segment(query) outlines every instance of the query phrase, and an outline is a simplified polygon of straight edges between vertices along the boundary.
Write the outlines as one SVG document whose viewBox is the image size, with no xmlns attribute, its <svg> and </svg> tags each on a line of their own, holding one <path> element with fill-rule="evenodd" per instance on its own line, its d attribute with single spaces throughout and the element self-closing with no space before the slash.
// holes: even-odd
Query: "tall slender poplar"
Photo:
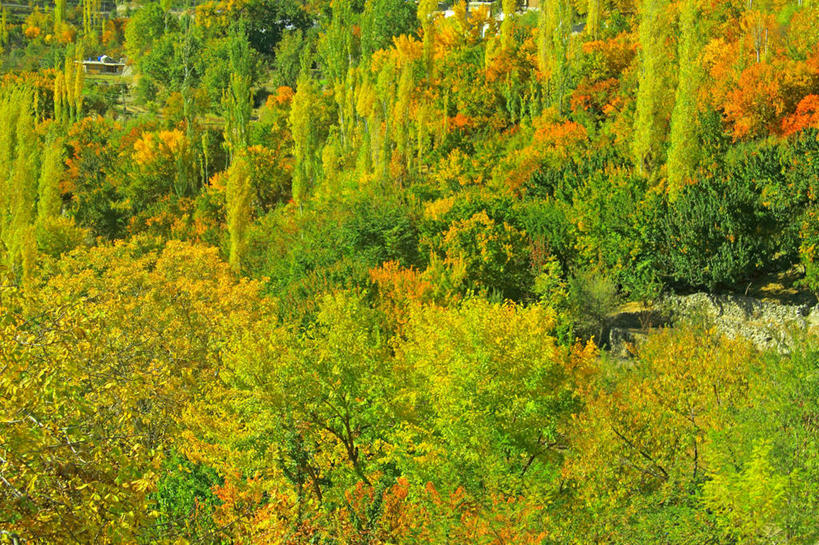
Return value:
<svg viewBox="0 0 819 545">
<path fill-rule="evenodd" d="M 240 23 L 230 29 L 230 59 L 231 69 L 230 84 L 223 97 L 225 124 L 225 138 L 231 157 L 226 190 L 226 199 L 228 227 L 230 238 L 230 265 L 236 274 L 240 272 L 245 252 L 247 226 L 250 221 L 251 168 L 246 153 L 248 142 L 248 129 L 252 108 L 250 48 L 244 25 Z"/>
<path fill-rule="evenodd" d="M 643 0 L 640 12 L 639 41 L 640 50 L 638 84 L 632 148 L 634 164 L 638 172 L 645 175 L 653 175 L 665 156 L 664 149 L 667 137 L 670 110 L 668 98 L 670 94 L 668 73 L 670 64 L 666 42 L 668 35 L 668 24 L 664 16 L 669 0 Z"/>
<path fill-rule="evenodd" d="M 309 75 L 303 70 L 298 82 L 296 92 L 293 97 L 289 119 L 289 125 L 294 143 L 294 166 L 292 180 L 292 197 L 301 210 L 306 196 L 318 176 L 319 163 L 318 158 L 318 140 L 316 128 L 313 121 L 313 112 L 318 96 L 318 91 Z"/>
<path fill-rule="evenodd" d="M 538 23 L 538 62 L 541 73 L 548 76 L 548 93 L 551 104 L 557 107 L 559 112 L 563 113 L 569 85 L 569 51 L 571 36 L 572 14 L 572 7 L 568 0 L 552 0 L 545 5 L 541 11 Z"/>
<path fill-rule="evenodd" d="M 422 56 L 428 77 L 432 77 L 434 68 L 433 59 L 434 37 L 434 15 L 437 8 L 437 0 L 419 0 L 417 12 L 417 16 L 421 25 L 423 38 L 422 47 Z"/>
<path fill-rule="evenodd" d="M 601 0 L 588 0 L 587 5 L 587 14 L 585 31 L 594 40 L 598 39 L 600 35 L 601 15 Z"/>
<path fill-rule="evenodd" d="M 59 183 L 64 171 L 63 158 L 63 141 L 59 138 L 51 138 L 43 150 L 42 166 L 39 181 L 37 208 L 37 220 L 41 223 L 60 215 L 62 207 L 62 201 Z"/>
<path fill-rule="evenodd" d="M 679 46 L 679 74 L 674 107 L 671 118 L 670 141 L 667 164 L 667 170 L 670 192 L 674 193 L 693 177 L 699 157 L 699 151 L 697 115 L 697 95 L 701 79 L 701 72 L 698 61 L 698 54 L 700 50 L 700 41 L 697 25 L 698 12 L 695 0 L 686 0 L 682 10 L 680 24 L 681 34 Z"/>
<path fill-rule="evenodd" d="M 514 32 L 513 19 L 514 15 L 517 10 L 517 0 L 502 0 L 502 4 L 503 18 L 500 29 L 501 35 L 501 44 L 504 50 L 507 50 L 511 48 L 514 42 Z"/>
<path fill-rule="evenodd" d="M 230 242 L 230 254 L 229 258 L 230 266 L 236 274 L 240 273 L 247 246 L 247 229 L 250 222 L 251 188 L 251 166 L 247 154 L 246 149 L 242 148 L 235 153 L 228 172 L 228 178 L 226 186 L 227 219 Z"/>
</svg>

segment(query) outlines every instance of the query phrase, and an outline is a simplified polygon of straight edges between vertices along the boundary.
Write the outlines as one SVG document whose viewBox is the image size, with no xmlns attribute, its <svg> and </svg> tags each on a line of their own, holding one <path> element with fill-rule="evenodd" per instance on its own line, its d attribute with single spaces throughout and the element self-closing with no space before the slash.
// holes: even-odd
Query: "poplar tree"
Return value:
<svg viewBox="0 0 819 545">
<path fill-rule="evenodd" d="M 40 175 L 37 208 L 37 221 L 42 223 L 61 214 L 62 201 L 59 183 L 63 173 L 63 143 L 61 138 L 52 138 L 46 145 L 43 150 L 42 166 Z"/>
<path fill-rule="evenodd" d="M 504 50 L 507 50 L 511 48 L 514 42 L 514 34 L 513 17 L 517 8 L 517 0 L 502 0 L 502 4 L 503 18 L 500 29 L 501 33 L 501 44 Z"/>
<path fill-rule="evenodd" d="M 0 10 L 0 45 L 4 45 L 8 43 L 9 36 L 8 35 L 8 16 L 6 7 L 2 6 Z"/>
<path fill-rule="evenodd" d="M 65 76 L 63 72 L 57 72 L 54 83 L 53 101 L 54 107 L 54 120 L 59 124 L 63 124 L 65 121 L 65 109 L 67 106 L 65 103 Z"/>
<path fill-rule="evenodd" d="M 61 30 L 65 17 L 66 0 L 55 0 L 54 15 L 54 31 L 55 35 L 59 34 Z"/>
<path fill-rule="evenodd" d="M 360 173 L 370 172 L 374 164 L 378 162 L 377 152 L 380 148 L 381 118 L 377 104 L 377 96 L 375 88 L 369 80 L 369 73 L 365 72 L 356 93 L 356 112 L 363 120 L 363 143 L 359 146 L 360 151 L 357 168 Z"/>
<path fill-rule="evenodd" d="M 550 100 L 553 105 L 557 107 L 559 112 L 563 113 L 566 94 L 569 86 L 569 49 L 571 37 L 572 17 L 572 7 L 568 0 L 554 0 L 547 3 L 541 10 L 538 25 L 538 55 L 539 67 L 543 75 L 548 74 L 548 87 Z"/>
<path fill-rule="evenodd" d="M 350 0 L 333 0 L 331 4 L 332 10 L 332 18 L 328 29 L 320 38 L 318 46 L 318 52 L 325 66 L 337 107 L 339 133 L 343 150 L 348 150 L 353 122 L 348 106 L 350 98 L 354 91 L 350 83 L 350 73 L 356 62 L 355 55 L 356 45 L 353 34 L 350 30 L 357 22 L 353 6 Z"/>
<path fill-rule="evenodd" d="M 225 122 L 225 139 L 231 157 L 226 190 L 226 199 L 228 227 L 230 239 L 230 265 L 236 274 L 240 272 L 246 246 L 246 233 L 251 214 L 250 205 L 250 194 L 251 172 L 246 150 L 248 143 L 248 128 L 252 110 L 250 48 L 243 23 L 231 28 L 229 50 L 231 69 L 230 84 L 223 96 L 223 102 Z"/>
<path fill-rule="evenodd" d="M 588 0 L 587 5 L 587 14 L 585 31 L 594 40 L 598 39 L 600 34 L 601 4 L 601 0 Z"/>
<path fill-rule="evenodd" d="M 101 0 L 82 0 L 83 26 L 83 35 L 88 36 L 93 34 L 97 27 L 98 20 L 101 7 Z"/>
<path fill-rule="evenodd" d="M 73 85 L 74 79 L 74 73 L 77 68 L 75 65 L 74 50 L 74 46 L 68 46 L 66 53 L 64 71 L 64 86 L 63 90 L 64 94 L 65 114 L 66 120 L 73 119 L 75 115 L 74 108 L 75 104 L 74 99 L 74 94 L 75 86 Z M 80 71 L 83 68 L 79 67 Z"/>
<path fill-rule="evenodd" d="M 417 12 L 417 16 L 422 28 L 423 41 L 422 44 L 422 56 L 428 77 L 432 77 L 434 68 L 433 63 L 434 33 L 434 14 L 437 7 L 437 0 L 419 0 Z"/>
<path fill-rule="evenodd" d="M 73 94 L 74 98 L 74 111 L 75 115 L 74 120 L 78 121 L 82 118 L 83 96 L 85 73 L 83 66 L 83 50 L 81 46 L 78 46 L 75 51 L 76 52 L 75 57 L 76 63 L 75 67 L 73 84 L 74 88 Z"/>
<path fill-rule="evenodd" d="M 243 147 L 235 153 L 228 172 L 228 178 L 226 186 L 227 219 L 230 242 L 230 251 L 229 262 L 232 269 L 236 274 L 240 273 L 247 246 L 247 229 L 250 222 L 251 188 L 251 167 L 246 151 Z"/>
<path fill-rule="evenodd" d="M 378 73 L 375 86 L 377 110 L 381 115 L 384 123 L 370 123 L 370 129 L 377 129 L 376 125 L 383 125 L 380 143 L 380 147 L 377 151 L 378 160 L 375 164 L 375 170 L 382 179 L 387 179 L 391 152 L 396 135 L 396 131 L 401 120 L 395 118 L 395 99 L 397 92 L 398 75 L 396 63 L 392 60 L 389 62 L 385 62 Z"/>
<path fill-rule="evenodd" d="M 401 68 L 397 89 L 395 103 L 393 110 L 393 116 L 395 127 L 395 135 L 396 147 L 398 151 L 404 159 L 408 170 L 411 170 L 412 156 L 412 147 L 410 143 L 410 133 L 411 129 L 410 116 L 410 108 L 412 93 L 414 87 L 413 66 L 409 60 L 404 59 Z"/>
<path fill-rule="evenodd" d="M 698 12 L 695 0 L 686 0 L 681 15 L 681 36 L 679 46 L 679 73 L 675 103 L 671 118 L 670 141 L 667 164 L 669 190 L 674 193 L 693 177 L 699 157 L 699 146 L 697 130 L 697 94 L 701 79 L 701 75 L 698 60 L 698 53 L 700 49 L 697 25 Z"/>
<path fill-rule="evenodd" d="M 223 95 L 222 101 L 225 121 L 225 140 L 229 148 L 231 155 L 245 148 L 248 143 L 248 128 L 252 110 L 251 72 L 250 47 L 243 24 L 231 28 L 229 52 L 231 72 L 229 85 Z"/>
<path fill-rule="evenodd" d="M 34 130 L 35 122 L 34 114 L 32 110 L 33 96 L 31 92 L 18 89 L 5 94 L 2 106 L 2 120 L 7 128 L 0 140 L 0 159 L 4 166 L 0 202 L 1 215 L 0 234 L 5 251 L 5 263 L 15 279 L 22 280 L 24 285 L 30 284 L 36 259 L 36 243 L 34 243 L 33 228 L 36 216 L 37 184 L 37 168 L 39 141 Z"/>
<path fill-rule="evenodd" d="M 666 45 L 668 24 L 664 15 L 668 0 L 644 0 L 640 12 L 639 41 L 640 46 L 638 79 L 639 83 L 636 100 L 636 110 L 634 122 L 634 133 L 632 145 L 633 159 L 638 172 L 645 175 L 652 175 L 664 156 L 663 149 L 666 141 L 669 119 L 668 51 Z"/>
<path fill-rule="evenodd" d="M 318 136 L 312 118 L 318 96 L 318 91 L 306 71 L 302 71 L 297 86 L 296 92 L 293 97 L 288 121 L 294 144 L 294 166 L 292 178 L 292 197 L 301 210 L 306 195 L 318 176 L 318 162 L 317 158 L 318 146 Z"/>
<path fill-rule="evenodd" d="M 78 121 L 82 116 L 84 77 L 84 72 L 82 64 L 83 52 L 80 46 L 69 46 L 66 52 L 64 72 L 56 76 L 54 93 L 55 111 L 55 120 L 64 123 L 71 121 Z"/>
<path fill-rule="evenodd" d="M 15 150 L 17 121 L 20 113 L 18 96 L 19 90 L 13 89 L 0 92 L 0 123 L 5 129 L 0 131 L 0 245 L 2 245 L 5 261 L 8 262 L 11 251 L 12 241 L 13 195 L 12 174 L 15 161 Z"/>
</svg>

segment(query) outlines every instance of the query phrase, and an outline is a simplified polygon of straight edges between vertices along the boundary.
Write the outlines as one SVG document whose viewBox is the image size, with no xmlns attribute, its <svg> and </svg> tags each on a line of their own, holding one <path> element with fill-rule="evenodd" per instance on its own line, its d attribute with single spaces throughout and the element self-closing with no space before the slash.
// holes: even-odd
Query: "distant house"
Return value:
<svg viewBox="0 0 819 545">
<path fill-rule="evenodd" d="M 84 71 L 89 74 L 99 74 L 122 75 L 126 65 L 123 58 L 118 61 L 111 58 L 106 55 L 103 55 L 95 60 L 83 60 L 82 63 Z"/>
<path fill-rule="evenodd" d="M 491 12 L 494 2 L 487 0 L 467 0 L 467 12 L 471 12 L 483 7 L 487 8 Z M 445 17 L 449 17 L 453 16 L 455 12 L 453 8 L 455 0 L 447 0 L 439 3 L 438 10 Z M 519 10 L 522 12 L 540 9 L 541 0 L 523 0 Z M 497 21 L 503 20 L 504 16 L 503 12 L 498 12 L 496 16 Z"/>
</svg>

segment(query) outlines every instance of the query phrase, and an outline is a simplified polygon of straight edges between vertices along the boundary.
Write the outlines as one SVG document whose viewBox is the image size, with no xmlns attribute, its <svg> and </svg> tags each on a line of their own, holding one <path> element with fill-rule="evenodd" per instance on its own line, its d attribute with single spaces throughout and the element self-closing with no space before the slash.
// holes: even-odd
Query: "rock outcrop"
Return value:
<svg viewBox="0 0 819 545">
<path fill-rule="evenodd" d="M 743 296 L 697 293 L 689 295 L 677 295 L 667 297 L 652 308 L 622 312 L 612 317 L 607 337 L 608 344 L 613 355 L 627 357 L 645 338 L 652 327 L 662 327 L 685 321 L 694 321 L 715 327 L 718 332 L 732 338 L 740 337 L 748 339 L 760 350 L 788 351 L 795 334 L 806 332 L 819 333 L 819 305 L 789 305 Z"/>
</svg>

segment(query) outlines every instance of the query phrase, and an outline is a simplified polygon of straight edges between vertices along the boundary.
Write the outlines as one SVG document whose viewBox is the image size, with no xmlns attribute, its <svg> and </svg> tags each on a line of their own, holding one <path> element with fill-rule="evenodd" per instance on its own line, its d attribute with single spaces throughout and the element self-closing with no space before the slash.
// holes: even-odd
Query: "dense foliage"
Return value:
<svg viewBox="0 0 819 545">
<path fill-rule="evenodd" d="M 512 0 L 440 10 L 432 0 L 278 0 L 140 1 L 117 6 L 60 0 L 55 3 L 0 6 L 0 543 L 403 544 L 815 544 L 819 536 L 819 344 L 811 331 L 798 338 L 788 354 L 766 353 L 697 321 L 654 332 L 628 361 L 604 351 L 610 316 L 624 301 L 652 302 L 667 292 L 740 291 L 762 274 L 796 270 L 804 287 L 819 295 L 819 10 L 815 1 L 552 0 L 530 10 Z M 104 55 L 124 62 L 101 74 L 86 60 Z"/>
</svg>

